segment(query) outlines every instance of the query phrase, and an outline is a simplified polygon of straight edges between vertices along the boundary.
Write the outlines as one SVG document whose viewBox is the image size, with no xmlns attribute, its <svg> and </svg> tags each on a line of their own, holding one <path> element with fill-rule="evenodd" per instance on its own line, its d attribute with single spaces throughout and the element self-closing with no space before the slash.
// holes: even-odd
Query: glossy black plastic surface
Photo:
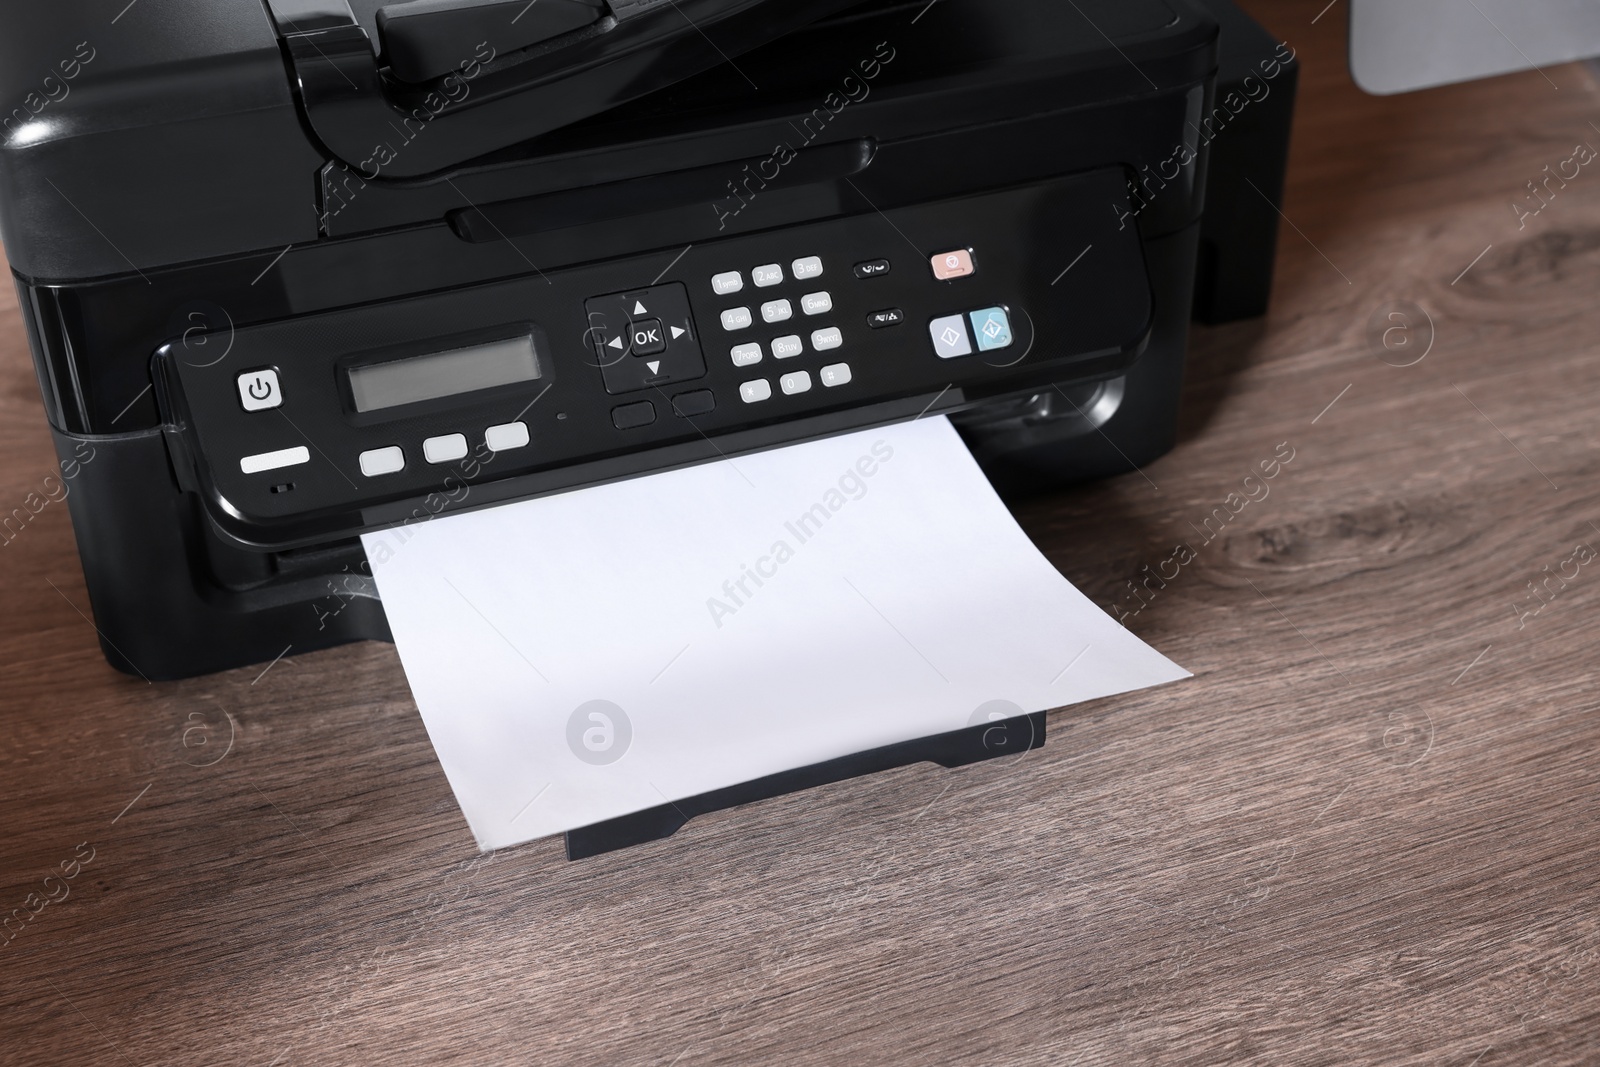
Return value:
<svg viewBox="0 0 1600 1067">
<path fill-rule="evenodd" d="M 383 60 L 398 79 L 417 84 L 454 73 L 464 56 L 473 56 L 479 44 L 488 42 L 499 55 L 521 50 L 597 23 L 610 13 L 604 0 L 542 0 L 531 4 L 526 0 L 411 0 L 379 7 L 376 21 Z"/>
<path fill-rule="evenodd" d="M 255 218 L 217 219 L 192 235 L 188 211 L 154 188 L 95 182 L 78 205 L 108 222 L 107 235 L 160 231 L 166 244 L 111 269 L 73 227 L 102 239 L 63 203 L 5 188 L 3 217 L 27 219 L 15 263 L 56 262 L 63 274 L 24 274 L 21 290 L 49 412 L 64 454 L 87 443 L 101 451 L 74 487 L 74 519 L 108 658 L 126 670 L 174 678 L 387 632 L 354 532 L 433 517 L 450 507 L 448 474 L 419 463 L 375 493 L 348 455 L 371 429 L 340 409 L 312 430 L 346 466 L 324 502 L 293 476 L 269 481 L 260 501 L 213 475 L 244 448 L 193 410 L 188 374 L 213 366 L 225 405 L 256 339 L 344 322 L 353 336 L 323 352 L 320 383 L 285 377 L 294 397 L 337 398 L 339 356 L 382 347 L 382 322 L 487 293 L 521 291 L 548 333 L 552 391 L 532 407 L 530 461 L 499 455 L 473 482 L 472 507 L 846 430 L 949 410 L 988 470 L 1044 481 L 1055 471 L 1093 477 L 1146 459 L 1169 445 L 1205 168 L 1197 155 L 1134 217 L 1126 184 L 1185 144 L 1188 117 L 1207 107 L 1216 28 L 1181 5 L 1084 0 L 1073 9 L 1025 0 L 943 0 L 937 5 L 874 6 L 790 36 L 657 93 L 428 178 L 361 177 L 331 158 L 301 122 L 259 139 L 217 135 L 204 165 L 245 192 L 281 162 L 298 176 L 273 179 L 272 194 L 303 197 L 310 227 L 261 239 Z M 848 401 L 822 389 L 745 406 L 727 345 L 705 343 L 724 307 L 708 290 L 710 274 L 823 254 L 854 377 Z M 613 394 L 570 334 L 588 298 L 672 283 L 684 285 L 708 373 L 672 384 L 665 397 Z M 950 371 L 929 353 L 928 317 L 989 306 L 1015 308 L 1017 337 L 1039 341 L 1020 364 Z M 169 143 L 159 108 L 137 118 L 88 93 L 64 101 L 58 131 L 99 168 L 130 167 L 136 147 Z M 475 433 L 531 400 L 504 414 L 472 405 L 406 414 L 403 446 L 410 457 L 433 426 Z M 978 275 L 935 284 L 926 260 L 946 246 L 978 249 Z M 0 156 L 48 193 L 55 158 L 8 140 Z M 196 63 L 192 75 L 220 124 L 229 118 L 228 69 Z M 270 25 L 258 7 L 217 5 L 240 23 L 234 45 Z M 304 0 L 298 18 L 338 28 L 343 4 Z M 277 94 L 293 118 L 297 92 L 272 44 Z M 79 116 L 119 130 L 127 151 L 93 139 Z M 137 62 L 125 75 L 157 99 L 166 84 Z M 494 306 L 442 332 L 505 322 Z M 152 370 L 180 365 L 158 405 Z M 875 330 L 867 316 L 893 308 L 902 321 Z M 808 351 L 798 365 L 819 376 L 825 355 Z M 37 24 L 77 30 L 70 11 Z M 649 402 L 653 421 L 615 409 Z M 788 282 L 780 293 L 792 301 L 813 290 Z M 1067 405 L 1095 397 L 1084 420 Z M 856 259 L 892 268 L 856 274 Z M 980 206 L 1020 198 L 996 215 Z M 684 432 L 691 419 L 715 442 Z"/>
<path fill-rule="evenodd" d="M 1265 302 L 1294 71 L 1214 149 L 1197 125 L 1214 113 L 1215 25 L 1187 0 L 875 0 L 545 0 L 527 26 L 495 25 L 521 4 L 491 0 L 295 0 L 253 0 L 84 0 L 8 11 L 0 25 L 0 114 L 0 219 L 50 415 L 102 648 L 114 667 L 156 680 L 204 673 L 390 633 L 356 533 L 865 426 L 946 411 L 998 488 L 1012 494 L 1142 466 L 1172 445 L 1202 224 L 1206 267 L 1196 311 L 1212 317 L 1248 313 Z M 669 835 L 700 813 L 924 759 L 954 766 L 1043 744 L 1043 713 L 798 769 L 569 833 L 572 859 Z M 355 411 L 349 368 L 506 338 L 510 331 L 538 347 L 539 379 L 390 409 Z M 992 307 L 1009 312 L 1013 346 L 951 361 L 934 356 L 930 319 Z M 1224 88 L 1238 88 L 1270 40 L 1223 0 L 1200 0 L 1226 25 Z M 793 318 L 725 333 L 720 313 L 781 298 L 795 303 Z M 841 329 L 841 347 L 776 360 L 773 341 L 827 324 Z M 295 471 L 245 475 L 240 457 L 297 441 L 310 447 Z M 244 412 L 240 373 L 280 373 L 283 408 Z M 821 255 L 823 275 L 755 289 L 750 270 Z M 812 390 L 746 404 L 738 386 L 801 369 Z M 471 463 L 427 464 L 421 441 L 451 431 L 472 437 Z M 952 282 L 932 279 L 930 255 L 971 249 L 978 273 Z M 369 477 L 356 455 L 389 444 L 407 454 L 405 471 Z M 487 452 L 484 426 L 526 419 L 527 447 Z M 711 275 L 743 272 L 743 293 L 716 295 Z M 731 346 L 765 348 L 761 364 L 734 367 Z M 798 305 L 823 290 L 832 306 L 811 322 Z M 1207 156 L 1223 159 L 1204 221 Z M 823 366 L 842 361 L 852 377 L 823 385 Z"/>
<path fill-rule="evenodd" d="M 929 762 L 951 769 L 1005 756 L 1017 757 L 1043 746 L 1046 740 L 1046 713 L 1039 712 L 887 746 L 780 773 L 684 799 L 566 833 L 567 859 L 578 860 L 672 836 L 692 819 L 716 811 L 911 764 Z"/>
<path fill-rule="evenodd" d="M 416 76 L 447 69 L 421 84 L 386 75 L 367 31 L 351 11 L 346 19 L 319 17 L 311 27 L 286 12 L 302 0 L 269 0 L 293 65 L 305 114 L 322 146 L 365 178 L 406 178 L 441 171 L 562 127 L 669 86 L 851 4 L 859 0 L 672 0 L 625 18 L 606 17 L 519 51 L 504 52 L 494 42 L 508 43 L 504 36 L 463 33 L 458 39 L 469 49 L 453 56 L 450 39 L 399 40 L 404 75 Z"/>
<path fill-rule="evenodd" d="M 157 355 L 168 423 L 179 428 L 216 523 L 246 543 L 281 546 L 355 534 L 374 521 L 375 506 L 426 498 L 453 476 L 462 486 L 460 506 L 567 489 L 627 471 L 637 473 L 814 435 L 824 417 L 833 432 L 882 421 L 881 405 L 937 396 L 946 410 L 1060 380 L 1108 376 L 1127 367 L 1143 348 L 1154 315 L 1141 245 L 1131 226 L 1119 230 L 1111 206 L 1124 197 L 1122 174 L 1113 170 L 1001 192 L 695 245 L 663 269 L 655 257 L 638 257 L 235 331 L 168 345 Z M 436 352 L 464 346 L 472 332 L 525 333 L 531 321 L 540 339 L 542 377 L 526 384 L 373 414 L 355 415 L 342 388 L 341 368 L 356 356 L 408 344 Z M 488 427 L 519 421 L 531 430 L 532 444 L 499 456 L 488 470 L 425 462 L 423 440 L 460 432 L 478 450 Z M 619 433 L 611 413 L 623 399 L 649 402 L 666 414 L 675 394 L 694 388 L 715 393 L 715 411 L 694 420 L 665 418 Z M 245 411 L 236 381 L 257 368 L 273 368 L 281 382 L 281 407 Z M 1013 335 L 1006 347 L 983 352 L 965 317 L 989 307 L 1005 309 Z M 931 322 L 956 314 L 970 355 L 941 359 L 930 335 Z M 308 461 L 285 469 L 244 473 L 240 459 L 309 443 Z M 361 452 L 400 447 L 407 464 L 399 473 L 367 478 L 357 462 Z M 971 276 L 940 282 L 929 260 L 951 250 L 971 250 L 978 267 Z M 652 323 L 664 349 L 633 356 L 621 328 L 633 321 Z M 858 280 L 852 265 L 882 259 L 896 264 L 889 274 Z M 899 326 L 872 329 L 868 317 L 887 306 L 904 312 Z M 782 395 L 780 377 L 804 371 L 811 387 L 798 395 Z M 741 399 L 741 385 L 764 381 L 775 395 L 753 404 Z M 740 292 L 717 296 L 711 279 L 728 272 L 742 279 Z M 722 314 L 743 308 L 754 323 L 736 330 L 724 328 Z M 792 264 L 814 256 L 821 274 L 797 281 Z M 751 273 L 770 263 L 783 281 L 759 288 Z M 851 367 L 849 383 L 828 386 L 821 368 Z M 1062 271 L 1085 248 L 1093 248 L 1092 270 Z M 780 338 L 795 338 L 801 354 L 780 358 Z M 838 347 L 819 347 L 818 331 L 838 330 Z M 830 306 L 824 313 L 806 314 L 807 295 Z M 788 312 L 780 321 L 762 321 L 769 303 Z"/>
</svg>

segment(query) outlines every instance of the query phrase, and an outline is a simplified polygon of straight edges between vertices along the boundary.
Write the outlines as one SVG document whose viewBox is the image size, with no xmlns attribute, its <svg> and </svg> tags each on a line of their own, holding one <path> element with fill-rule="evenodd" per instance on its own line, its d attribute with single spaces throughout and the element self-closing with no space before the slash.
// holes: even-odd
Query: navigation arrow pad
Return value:
<svg viewBox="0 0 1600 1067">
<path fill-rule="evenodd" d="M 588 298 L 583 304 L 591 327 L 587 340 L 598 357 L 597 366 L 608 394 L 616 396 L 703 378 L 707 372 L 692 315 L 687 289 L 682 283 L 675 282 Z"/>
</svg>

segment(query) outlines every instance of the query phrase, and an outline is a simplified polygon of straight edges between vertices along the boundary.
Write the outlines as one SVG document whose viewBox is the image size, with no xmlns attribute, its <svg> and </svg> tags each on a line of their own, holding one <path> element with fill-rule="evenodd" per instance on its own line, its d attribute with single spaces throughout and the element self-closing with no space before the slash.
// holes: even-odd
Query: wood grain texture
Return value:
<svg viewBox="0 0 1600 1067">
<path fill-rule="evenodd" d="M 1599 172 L 1585 172 L 1521 232 L 1509 205 L 1528 181 L 1590 140 L 1600 92 L 1585 66 L 1537 72 L 1388 100 L 1363 97 L 1347 81 L 1342 4 L 1312 23 L 1324 0 L 1248 3 L 1306 62 L 1274 308 L 1265 321 L 1196 332 L 1181 446 L 1145 472 L 1019 504 L 1019 520 L 1062 572 L 1108 609 L 1181 541 L 1197 553 L 1127 624 L 1198 676 L 1190 683 L 1055 712 L 1049 745 L 1018 765 L 904 769 L 698 820 L 673 840 L 571 865 L 553 840 L 477 858 L 389 646 L 367 644 L 178 684 L 151 685 L 114 674 L 99 657 L 64 506 L 51 504 L 0 555 L 0 911 L 20 906 L 87 841 L 94 858 L 0 953 L 0 1062 L 109 1063 L 973 1064 L 1256 1063 L 1507 1064 L 1600 1062 L 1600 735 L 1593 644 L 1600 566 L 1588 566 L 1534 616 L 1525 586 L 1600 537 Z M 54 462 L 13 300 L 0 295 L 0 498 L 7 510 L 41 485 Z M 1437 335 L 1420 364 L 1390 367 L 1370 335 L 1373 315 L 1398 300 L 1425 308 Z M 1203 545 L 1195 529 L 1281 443 L 1295 452 L 1270 489 Z"/>
</svg>

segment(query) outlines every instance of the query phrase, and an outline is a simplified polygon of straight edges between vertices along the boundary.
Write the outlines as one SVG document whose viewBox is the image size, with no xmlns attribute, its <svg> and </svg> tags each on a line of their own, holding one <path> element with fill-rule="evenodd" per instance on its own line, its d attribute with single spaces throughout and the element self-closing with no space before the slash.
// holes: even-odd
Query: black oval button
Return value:
<svg viewBox="0 0 1600 1067">
<path fill-rule="evenodd" d="M 656 419 L 656 413 L 652 403 L 647 400 L 637 403 L 622 405 L 613 409 L 612 415 L 614 426 L 623 430 L 651 425 Z"/>
<path fill-rule="evenodd" d="M 892 265 L 888 259 L 876 259 L 856 264 L 854 268 L 855 277 L 862 279 L 877 277 L 889 273 Z"/>
<path fill-rule="evenodd" d="M 672 406 L 675 416 L 688 417 L 709 413 L 715 409 L 715 396 L 711 390 L 700 390 L 676 395 L 672 399 Z"/>
<path fill-rule="evenodd" d="M 905 321 L 905 314 L 902 309 L 892 308 L 872 312 L 866 317 L 870 328 L 877 329 L 900 325 Z"/>
</svg>

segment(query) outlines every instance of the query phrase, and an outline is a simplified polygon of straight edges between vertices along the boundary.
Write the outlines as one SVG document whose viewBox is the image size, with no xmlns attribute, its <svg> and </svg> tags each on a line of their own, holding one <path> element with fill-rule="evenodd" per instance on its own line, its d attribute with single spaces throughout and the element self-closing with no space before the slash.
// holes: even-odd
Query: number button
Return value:
<svg viewBox="0 0 1600 1067">
<path fill-rule="evenodd" d="M 771 344 L 773 354 L 776 359 L 787 359 L 796 357 L 804 353 L 804 345 L 800 337 L 795 334 L 774 339 Z"/>
<path fill-rule="evenodd" d="M 836 349 L 842 346 L 843 340 L 841 330 L 836 327 L 830 327 L 813 332 L 811 336 L 812 344 L 816 351 L 821 352 Z"/>
<path fill-rule="evenodd" d="M 821 276 L 824 272 L 822 260 L 818 257 L 813 256 L 796 259 L 792 265 L 792 271 L 795 279 L 801 281 L 810 280 Z"/>
</svg>

